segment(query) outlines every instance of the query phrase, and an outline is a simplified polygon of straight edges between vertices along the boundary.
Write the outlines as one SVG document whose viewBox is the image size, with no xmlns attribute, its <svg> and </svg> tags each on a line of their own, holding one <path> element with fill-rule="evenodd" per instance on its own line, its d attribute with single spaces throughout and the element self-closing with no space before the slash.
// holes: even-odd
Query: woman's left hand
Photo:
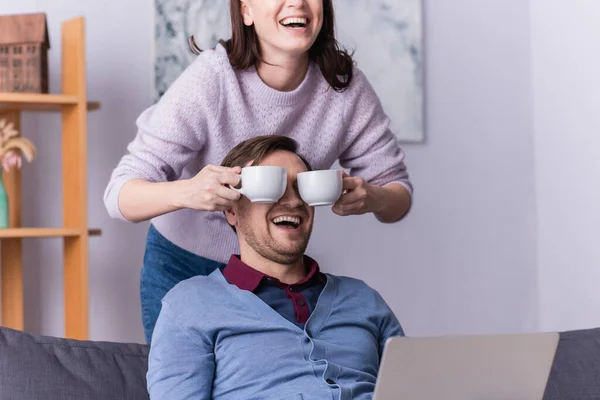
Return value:
<svg viewBox="0 0 600 400">
<path fill-rule="evenodd" d="M 337 202 L 333 205 L 332 210 L 335 214 L 342 216 L 354 215 L 358 215 L 377 211 L 378 207 L 376 197 L 374 194 L 374 186 L 368 183 L 360 177 L 347 175 L 345 171 L 343 171 L 343 188 L 344 192 Z"/>
</svg>

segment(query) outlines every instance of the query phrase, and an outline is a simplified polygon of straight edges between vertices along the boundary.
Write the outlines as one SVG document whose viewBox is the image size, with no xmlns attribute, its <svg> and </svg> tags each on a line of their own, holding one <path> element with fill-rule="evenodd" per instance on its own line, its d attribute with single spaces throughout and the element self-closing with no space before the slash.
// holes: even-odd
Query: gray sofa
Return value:
<svg viewBox="0 0 600 400">
<path fill-rule="evenodd" d="M 103 342 L 83 341 L 35 335 L 0 327 L 0 400 L 84 400 L 88 399 L 101 400 L 136 400 L 149 399 L 146 387 L 147 358 L 149 349 L 147 345 Z"/>
<path fill-rule="evenodd" d="M 148 346 L 139 344 L 81 341 L 35 335 L 0 327 L 0 400 L 129 400 L 148 399 L 146 388 L 146 378 Z M 600 400 L 600 329 L 562 332 L 547 387 L 544 400 Z"/>
</svg>

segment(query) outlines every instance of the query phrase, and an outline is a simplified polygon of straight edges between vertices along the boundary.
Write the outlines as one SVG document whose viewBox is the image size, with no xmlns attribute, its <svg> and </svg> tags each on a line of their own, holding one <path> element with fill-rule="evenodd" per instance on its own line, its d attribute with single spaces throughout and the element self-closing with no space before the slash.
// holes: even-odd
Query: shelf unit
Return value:
<svg viewBox="0 0 600 400">
<path fill-rule="evenodd" d="M 22 240 L 32 238 L 62 238 L 64 255 L 64 285 L 65 337 L 79 339 L 89 339 L 88 296 L 88 238 L 102 234 L 99 229 L 89 229 L 87 225 L 87 112 L 100 109 L 99 102 L 87 102 L 85 43 L 85 20 L 83 16 L 62 22 L 62 49 L 61 54 L 62 94 L 12 93 L 0 93 L 0 117 L 12 121 L 20 131 L 21 112 L 27 111 L 58 112 L 62 117 L 62 178 L 63 226 L 58 228 L 48 227 L 21 227 L 21 172 L 16 168 L 7 173 L 3 171 L 3 183 L 9 199 L 9 228 L 0 229 L 0 242 L 1 248 L 0 265 L 2 325 L 15 329 L 24 330 Z"/>
<path fill-rule="evenodd" d="M 4 93 L 0 92 L 0 111 L 61 111 L 63 107 L 77 105 L 79 100 L 77 96 L 54 94 L 15 93 Z M 87 108 L 89 112 L 100 108 L 99 102 L 87 102 Z"/>
</svg>

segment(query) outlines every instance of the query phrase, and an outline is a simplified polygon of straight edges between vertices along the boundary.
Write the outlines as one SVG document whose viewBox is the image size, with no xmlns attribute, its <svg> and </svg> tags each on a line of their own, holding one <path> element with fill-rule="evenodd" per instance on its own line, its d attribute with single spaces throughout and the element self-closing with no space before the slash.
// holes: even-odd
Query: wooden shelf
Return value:
<svg viewBox="0 0 600 400">
<path fill-rule="evenodd" d="M 0 111 L 8 110 L 23 111 L 60 111 L 65 107 L 77 105 L 79 100 L 77 96 L 57 94 L 16 93 L 0 92 Z M 87 102 L 87 108 L 89 112 L 100 108 L 100 102 Z"/>
<path fill-rule="evenodd" d="M 87 171 L 87 113 L 100 107 L 100 103 L 87 101 L 86 77 L 85 18 L 78 17 L 62 23 L 61 68 L 61 90 L 59 94 L 13 93 L 0 92 L 0 115 L 20 131 L 22 111 L 54 111 L 59 113 L 62 119 L 60 139 L 62 163 L 62 227 L 52 228 L 22 227 L 21 214 L 21 170 L 2 171 L 3 182 L 9 201 L 9 228 L 0 229 L 0 297 L 1 325 L 20 330 L 24 329 L 23 239 L 28 238 L 60 238 L 63 243 L 63 261 L 65 337 L 82 340 L 89 339 L 89 304 L 88 249 L 90 236 L 101 235 L 100 230 L 88 228 Z"/>
<path fill-rule="evenodd" d="M 76 237 L 81 234 L 81 230 L 77 228 L 7 228 L 3 229 L 0 229 L 0 239 L 23 238 L 38 238 L 61 237 Z M 88 236 L 97 236 L 101 234 L 101 229 L 88 229 Z"/>
</svg>

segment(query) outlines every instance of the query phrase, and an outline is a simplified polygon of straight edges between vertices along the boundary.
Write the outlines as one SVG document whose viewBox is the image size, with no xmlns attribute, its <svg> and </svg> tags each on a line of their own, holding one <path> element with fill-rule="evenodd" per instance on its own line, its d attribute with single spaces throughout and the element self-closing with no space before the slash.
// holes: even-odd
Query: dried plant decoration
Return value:
<svg viewBox="0 0 600 400">
<path fill-rule="evenodd" d="M 4 119 L 0 119 L 0 158 L 1 164 L 5 171 L 9 171 L 11 167 L 21 168 L 23 155 L 28 162 L 32 162 L 36 155 L 36 149 L 33 143 L 27 139 L 20 136 L 18 130 L 15 129 L 14 124 Z"/>
</svg>

